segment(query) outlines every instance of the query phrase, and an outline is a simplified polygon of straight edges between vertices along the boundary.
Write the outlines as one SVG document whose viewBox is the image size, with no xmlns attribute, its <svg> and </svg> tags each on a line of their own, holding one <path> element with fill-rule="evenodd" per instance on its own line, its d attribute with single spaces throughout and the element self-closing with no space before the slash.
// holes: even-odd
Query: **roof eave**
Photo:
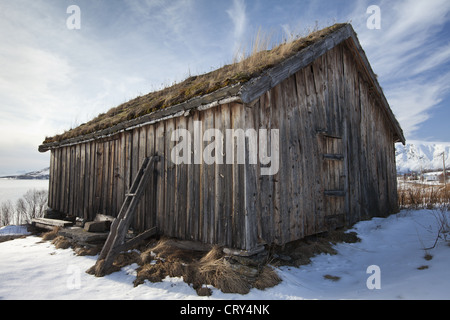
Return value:
<svg viewBox="0 0 450 320">
<path fill-rule="evenodd" d="M 135 119 L 123 122 L 108 128 L 87 134 L 63 140 L 43 144 L 38 147 L 39 152 L 44 153 L 53 149 L 70 146 L 100 139 L 107 139 L 119 133 L 132 130 L 139 127 L 158 122 L 171 118 L 187 115 L 189 111 L 194 109 L 203 110 L 207 109 L 228 103 L 243 103 L 239 93 L 242 84 L 236 84 L 231 86 L 220 89 L 212 93 L 191 99 L 182 103 L 167 108 L 161 109 Z"/>
</svg>

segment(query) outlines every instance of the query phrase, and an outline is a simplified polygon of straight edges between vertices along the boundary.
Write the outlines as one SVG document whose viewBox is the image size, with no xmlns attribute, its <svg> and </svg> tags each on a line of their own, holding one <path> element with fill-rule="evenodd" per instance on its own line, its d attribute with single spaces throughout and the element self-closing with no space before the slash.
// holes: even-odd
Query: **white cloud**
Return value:
<svg viewBox="0 0 450 320">
<path fill-rule="evenodd" d="M 426 72 L 435 68 L 441 65 L 450 61 L 450 44 L 445 45 L 447 46 L 440 47 L 435 50 L 430 54 L 419 64 L 417 66 L 414 71 L 414 74 L 420 74 Z"/>
<path fill-rule="evenodd" d="M 231 8 L 226 11 L 233 23 L 234 29 L 234 37 L 235 45 L 234 50 L 236 51 L 242 43 L 245 34 L 247 23 L 246 6 L 244 0 L 233 0 L 233 4 Z"/>
<path fill-rule="evenodd" d="M 385 92 L 389 102 L 396 115 L 396 116 L 404 131 L 406 138 L 413 136 L 415 131 L 419 128 L 420 124 L 424 122 L 430 118 L 430 111 L 442 101 L 442 97 L 446 91 L 450 90 L 450 73 L 430 82 L 423 83 L 418 81 L 406 81 Z"/>
<path fill-rule="evenodd" d="M 444 23 L 450 21 L 450 2 L 445 0 L 439 0 L 419 1 L 407 0 L 405 1 L 383 1 L 379 4 L 381 11 L 381 30 L 369 30 L 366 26 L 366 20 L 368 16 L 359 14 L 363 7 L 359 7 L 352 15 L 360 18 L 355 21 L 354 26 L 357 30 L 363 46 L 367 53 L 376 73 L 385 76 L 392 74 L 396 74 L 403 78 L 415 69 L 410 67 L 415 62 L 417 58 L 428 59 L 430 51 L 430 45 L 435 50 L 441 51 L 440 45 L 432 45 L 432 40 L 437 33 L 441 30 Z"/>
<path fill-rule="evenodd" d="M 431 110 L 440 103 L 449 89 L 450 70 L 442 70 L 438 79 L 430 72 L 444 63 L 450 61 L 450 44 L 440 41 L 438 34 L 442 31 L 444 24 L 450 22 L 450 1 L 443 0 L 416 1 L 412 0 L 398 1 L 385 1 L 380 1 L 381 17 L 381 30 L 369 30 L 366 26 L 367 15 L 359 14 L 369 2 L 360 3 L 357 9 L 351 13 L 357 18 L 353 20 L 353 24 L 358 33 L 359 38 L 372 66 L 375 73 L 379 75 L 379 80 L 384 89 L 386 96 L 404 131 L 406 138 L 413 137 L 422 123 L 429 119 Z"/>
</svg>

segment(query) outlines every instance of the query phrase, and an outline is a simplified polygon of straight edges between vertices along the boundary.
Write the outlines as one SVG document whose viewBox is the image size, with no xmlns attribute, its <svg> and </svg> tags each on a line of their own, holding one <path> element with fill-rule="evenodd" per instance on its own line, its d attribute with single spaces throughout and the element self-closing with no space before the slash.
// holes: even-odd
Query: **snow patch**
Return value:
<svg viewBox="0 0 450 320">
<path fill-rule="evenodd" d="M 10 225 L 10 226 L 1 227 L 0 230 L 0 236 L 4 236 L 23 235 L 27 235 L 31 234 L 27 231 L 27 227 L 25 226 L 14 226 Z"/>
<path fill-rule="evenodd" d="M 283 281 L 277 286 L 264 290 L 252 289 L 248 295 L 226 294 L 212 287 L 212 297 L 199 297 L 193 288 L 180 279 L 168 277 L 159 283 L 147 282 L 134 288 L 137 265 L 133 264 L 102 278 L 97 278 L 84 272 L 94 264 L 98 257 L 76 256 L 72 250 L 57 249 L 49 242 L 42 242 L 40 238 L 33 236 L 0 243 L 0 296 L 4 299 L 81 299 L 85 300 L 106 299 L 131 299 L 174 300 L 187 299 L 280 300 L 303 299 L 450 299 L 450 244 L 441 238 L 433 249 L 423 250 L 434 245 L 439 229 L 438 210 L 427 210 L 405 211 L 383 218 L 375 218 L 357 223 L 350 231 L 356 232 L 361 241 L 356 243 L 343 243 L 335 245 L 336 255 L 322 254 L 314 257 L 309 265 L 298 267 L 282 267 L 275 269 Z M 380 289 L 368 289 L 367 282 L 369 277 L 368 268 L 374 265 L 379 267 Z M 426 253 L 432 256 L 431 261 L 424 258 Z M 450 222 L 449 212 L 445 213 Z"/>
</svg>

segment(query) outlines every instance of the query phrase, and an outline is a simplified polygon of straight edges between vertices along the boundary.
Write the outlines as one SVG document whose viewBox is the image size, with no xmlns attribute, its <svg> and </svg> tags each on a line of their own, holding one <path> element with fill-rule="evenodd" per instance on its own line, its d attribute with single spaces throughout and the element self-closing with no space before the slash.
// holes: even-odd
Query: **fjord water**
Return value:
<svg viewBox="0 0 450 320">
<path fill-rule="evenodd" d="M 44 190 L 48 190 L 49 180 L 32 180 L 10 179 L 0 179 L 0 204 L 8 200 L 11 200 L 13 204 L 26 193 L 29 189 Z"/>
</svg>

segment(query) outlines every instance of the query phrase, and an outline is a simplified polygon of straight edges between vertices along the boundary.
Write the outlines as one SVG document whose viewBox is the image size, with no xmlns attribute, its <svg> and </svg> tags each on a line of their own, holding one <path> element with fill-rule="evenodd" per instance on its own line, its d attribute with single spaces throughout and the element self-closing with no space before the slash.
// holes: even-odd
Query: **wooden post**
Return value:
<svg viewBox="0 0 450 320">
<path fill-rule="evenodd" d="M 445 150 L 442 154 L 443 158 L 443 172 L 444 178 L 443 176 L 444 182 L 444 187 L 446 191 L 446 175 L 445 160 Z"/>
</svg>

